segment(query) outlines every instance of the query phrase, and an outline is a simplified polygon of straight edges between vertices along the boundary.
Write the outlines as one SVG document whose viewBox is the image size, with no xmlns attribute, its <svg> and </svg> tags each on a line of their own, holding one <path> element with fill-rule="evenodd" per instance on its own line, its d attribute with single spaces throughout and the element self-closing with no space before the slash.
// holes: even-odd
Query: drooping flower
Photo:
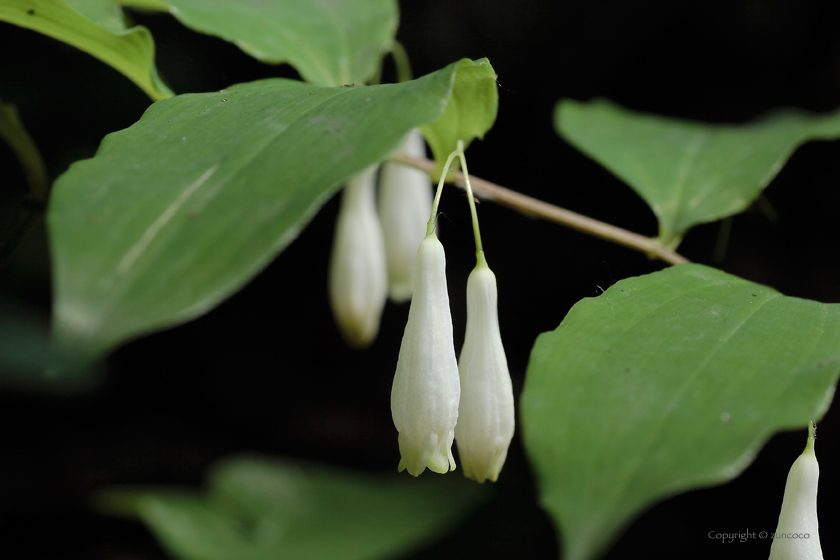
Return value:
<svg viewBox="0 0 840 560">
<path fill-rule="evenodd" d="M 795 461 L 788 474 L 781 511 L 777 528 L 772 542 L 769 560 L 823 560 L 818 531 L 818 524 L 816 503 L 819 474 L 819 468 L 814 449 L 815 438 L 813 425 L 811 425 L 807 444 L 805 450 Z"/>
<path fill-rule="evenodd" d="M 375 194 L 375 176 L 377 167 L 373 166 L 350 180 L 344 189 L 336 225 L 329 274 L 329 292 L 332 311 L 340 331 L 348 345 L 361 348 L 369 346 L 377 335 L 382 312 L 387 296 L 387 279 L 383 233 L 376 211 Z"/>
<path fill-rule="evenodd" d="M 379 191 L 379 214 L 385 236 L 385 246 L 390 298 L 397 303 L 408 301 L 413 293 L 413 273 L 417 250 L 425 235 L 427 222 L 432 209 L 433 195 L 430 178 L 424 172 L 394 163 L 384 163 L 380 174 Z M 422 134 L 417 128 L 410 132 L 401 148 L 402 152 L 413 157 L 420 158 L 425 157 L 425 144 Z"/>
<path fill-rule="evenodd" d="M 391 394 L 392 417 L 399 434 L 400 458 L 399 471 L 406 469 L 414 476 L 418 476 L 427 468 L 435 472 L 444 473 L 456 467 L 451 448 L 458 416 L 458 406 L 460 395 L 458 368 L 454 350 L 453 331 L 445 273 L 445 252 L 433 231 L 427 235 L 420 245 L 416 258 L 414 285 L 415 289 L 401 346 Z"/>
<path fill-rule="evenodd" d="M 500 334 L 497 309 L 497 285 L 495 275 L 487 265 L 483 253 L 479 253 L 479 262 L 468 278 L 467 291 L 467 319 L 465 340 L 460 357 L 459 365 L 461 392 L 458 421 L 455 432 L 460 461 L 465 475 L 480 483 L 487 479 L 496 481 L 505 461 L 514 432 L 515 416 L 512 386 L 505 353 Z"/>
</svg>

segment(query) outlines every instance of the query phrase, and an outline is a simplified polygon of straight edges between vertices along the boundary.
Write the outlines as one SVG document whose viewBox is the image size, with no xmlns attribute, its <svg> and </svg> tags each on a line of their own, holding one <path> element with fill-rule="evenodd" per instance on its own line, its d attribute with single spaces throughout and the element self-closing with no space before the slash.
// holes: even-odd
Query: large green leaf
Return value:
<svg viewBox="0 0 840 560">
<path fill-rule="evenodd" d="M 183 95 L 154 104 L 135 126 L 107 136 L 95 157 L 75 164 L 56 182 L 47 218 L 54 269 L 56 333 L 71 345 L 96 355 L 132 336 L 181 322 L 204 313 L 246 283 L 296 236 L 318 209 L 345 179 L 390 155 L 411 128 L 449 117 L 444 111 L 455 87 L 485 87 L 493 71 L 488 62 L 463 60 L 434 73 L 410 82 L 378 86 L 321 88 L 289 80 L 275 79 L 237 85 L 217 93 Z M 465 131 L 462 139 L 469 141 L 475 132 Z"/>
<path fill-rule="evenodd" d="M 113 21 L 107 29 L 77 12 L 64 0 L 0 0 L 0 20 L 39 32 L 69 44 L 102 60 L 129 78 L 154 100 L 165 99 L 173 94 L 159 78 L 154 63 L 154 42 L 148 30 L 140 26 L 125 30 L 113 27 Z M 89 15 L 96 19 L 104 18 L 104 12 L 88 1 L 81 0 L 80 4 Z"/>
<path fill-rule="evenodd" d="M 270 2 L 263 0 L 166 0 L 171 7 L 170 12 L 185 25 L 198 31 L 218 36 L 234 43 L 251 56 L 268 63 L 289 63 L 297 69 L 303 79 L 317 85 L 334 86 L 365 83 L 374 74 L 382 56 L 391 48 L 398 22 L 398 8 L 395 0 L 289 0 Z"/>
<path fill-rule="evenodd" d="M 314 465 L 292 464 L 273 460 L 243 457 L 229 460 L 211 472 L 208 492 L 204 497 L 183 491 L 111 491 L 99 501 L 100 508 L 110 512 L 137 515 L 149 526 L 163 545 L 178 558 L 184 560 L 369 560 L 392 557 L 396 553 L 428 542 L 451 530 L 476 502 L 481 488 L 458 477 L 432 477 L 418 481 L 394 474 L 377 476 L 347 473 Z"/>
<path fill-rule="evenodd" d="M 675 248 L 689 227 L 738 213 L 747 208 L 776 175 L 793 151 L 803 142 L 818 139 L 833 139 L 840 136 L 840 110 L 820 117 L 793 109 L 780 110 L 745 125 L 721 125 L 689 121 L 630 111 L 604 99 L 584 103 L 568 100 L 559 101 L 555 111 L 555 126 L 563 138 L 594 159 L 632 187 L 651 206 L 659 221 L 661 243 Z"/>
<path fill-rule="evenodd" d="M 532 351 L 521 406 L 524 442 L 537 474 L 542 502 L 561 530 L 566 560 L 580 560 L 598 556 L 630 519 L 654 502 L 687 489 L 721 483 L 738 475 L 752 460 L 759 447 L 777 430 L 804 427 L 828 408 L 840 368 L 840 307 L 784 296 L 771 289 L 698 265 L 680 265 L 657 273 L 621 281 L 596 298 L 586 298 L 574 306 L 557 330 L 540 335 Z"/>
</svg>

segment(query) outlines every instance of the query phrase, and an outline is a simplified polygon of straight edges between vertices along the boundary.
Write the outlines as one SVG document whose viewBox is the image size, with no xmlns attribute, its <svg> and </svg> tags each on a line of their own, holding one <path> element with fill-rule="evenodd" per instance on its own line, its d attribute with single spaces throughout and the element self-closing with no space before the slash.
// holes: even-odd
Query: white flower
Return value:
<svg viewBox="0 0 840 560">
<path fill-rule="evenodd" d="M 456 466 L 451 450 L 458 413 L 460 390 L 458 368 L 454 350 L 453 331 L 445 273 L 445 256 L 443 247 L 434 233 L 429 233 L 421 243 L 418 251 L 415 272 L 415 289 L 401 346 L 391 394 L 392 417 L 399 434 L 400 458 L 399 471 L 406 469 L 414 476 L 420 475 L 426 467 L 435 472 L 444 473 Z"/>
<path fill-rule="evenodd" d="M 514 432 L 515 416 L 512 386 L 499 328 L 497 308 L 497 286 L 495 276 L 481 254 L 478 264 L 469 277 L 467 287 L 467 319 L 465 339 L 459 362 L 461 393 L 458 423 L 455 430 L 459 456 L 465 476 L 480 482 L 486 479 L 496 481 L 504 463 Z"/>
<path fill-rule="evenodd" d="M 771 547 L 769 560 L 823 560 L 818 531 L 818 524 L 816 504 L 819 473 L 819 468 L 814 449 L 814 438 L 811 434 L 804 452 L 795 461 L 788 474 L 779 521 Z"/>
<path fill-rule="evenodd" d="M 382 228 L 385 233 L 385 246 L 389 283 L 389 295 L 392 300 L 399 303 L 410 299 L 413 291 L 413 272 L 417 250 L 425 235 L 427 223 L 432 209 L 433 195 L 430 178 L 424 172 L 394 163 L 384 163 L 380 174 L 379 211 Z M 401 149 L 406 155 L 418 158 L 425 158 L 425 145 L 422 134 L 418 129 L 414 129 L 408 135 Z"/>
<path fill-rule="evenodd" d="M 370 345 L 377 335 L 382 312 L 387 296 L 387 279 L 383 235 L 375 207 L 375 183 L 376 165 L 349 180 L 344 190 L 336 226 L 329 273 L 329 291 L 331 307 L 341 334 L 349 345 L 356 347 L 365 347 Z"/>
</svg>

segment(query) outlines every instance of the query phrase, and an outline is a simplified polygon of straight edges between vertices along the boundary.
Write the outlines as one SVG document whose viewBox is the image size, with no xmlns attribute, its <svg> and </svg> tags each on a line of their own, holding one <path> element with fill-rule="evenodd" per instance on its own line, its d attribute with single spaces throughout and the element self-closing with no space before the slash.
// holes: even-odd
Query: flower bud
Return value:
<svg viewBox="0 0 840 560">
<path fill-rule="evenodd" d="M 819 466 L 815 455 L 813 431 L 812 427 L 805 450 L 795 461 L 788 474 L 781 511 L 777 528 L 772 542 L 769 560 L 822 560 L 823 556 L 819 540 L 816 502 L 819 473 Z"/>
<path fill-rule="evenodd" d="M 458 451 L 464 474 L 480 483 L 487 479 L 496 481 L 505 461 L 509 445 L 514 434 L 515 416 L 512 386 L 499 328 L 497 308 L 497 286 L 495 276 L 481 254 L 478 264 L 468 277 L 467 292 L 467 318 L 465 340 L 460 357 L 459 366 L 461 389 L 458 423 L 455 430 Z"/>
<path fill-rule="evenodd" d="M 410 299 L 413 291 L 414 265 L 418 247 L 424 238 L 427 224 L 432 207 L 433 197 L 430 178 L 423 171 L 392 163 L 385 163 L 382 167 L 379 185 L 379 214 L 385 236 L 385 246 L 389 285 L 389 294 L 392 301 L 399 303 Z M 425 145 L 422 134 L 418 129 L 414 129 L 408 135 L 400 151 L 407 155 L 418 158 L 425 158 Z"/>
<path fill-rule="evenodd" d="M 375 183 L 376 165 L 349 180 L 344 190 L 337 219 L 329 273 L 329 291 L 331 307 L 340 332 L 348 345 L 361 348 L 369 346 L 377 335 L 382 312 L 387 296 L 387 279 L 383 235 L 375 207 Z"/>
<path fill-rule="evenodd" d="M 414 283 L 415 289 L 401 346 L 391 394 L 391 406 L 394 423 L 399 433 L 400 460 L 399 471 L 406 469 L 414 476 L 420 475 L 427 467 L 434 472 L 444 473 L 456 466 L 451 450 L 458 413 L 460 390 L 458 368 L 454 350 L 453 331 L 445 273 L 445 256 L 443 247 L 434 233 L 429 233 L 422 242 L 417 253 Z"/>
</svg>

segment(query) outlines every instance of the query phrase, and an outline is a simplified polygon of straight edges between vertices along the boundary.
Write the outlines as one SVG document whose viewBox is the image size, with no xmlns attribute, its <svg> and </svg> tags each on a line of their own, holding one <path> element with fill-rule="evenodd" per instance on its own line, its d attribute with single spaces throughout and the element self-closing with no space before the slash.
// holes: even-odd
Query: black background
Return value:
<svg viewBox="0 0 840 560">
<path fill-rule="evenodd" d="M 166 557 L 141 525 L 97 515 L 87 505 L 93 491 L 115 484 L 199 484 L 204 470 L 216 458 L 235 452 L 256 451 L 371 471 L 395 469 L 399 454 L 388 396 L 408 307 L 388 305 L 377 342 L 364 353 L 345 348 L 333 326 L 326 298 L 327 265 L 337 205 L 331 200 L 296 241 L 243 290 L 197 321 L 126 344 L 103 363 L 101 385 L 84 393 L 64 394 L 37 388 L 7 387 L 0 395 L 0 558 L 159 559 Z M 781 105 L 826 112 L 840 105 L 840 4 L 799 0 L 522 2 L 411 0 L 403 3 L 399 35 L 419 77 L 463 57 L 489 57 L 498 75 L 500 107 L 496 126 L 468 152 L 470 171 L 505 186 L 646 235 L 656 235 L 656 218 L 633 191 L 562 141 L 552 130 L 551 113 L 557 99 L 607 97 L 634 109 L 715 122 L 743 122 Z M 689 258 L 779 289 L 786 294 L 829 302 L 840 302 L 835 218 L 840 200 L 837 144 L 818 142 L 800 148 L 765 193 L 779 219 L 752 210 L 735 218 L 726 258 L 718 264 L 711 260 L 720 225 L 703 225 L 690 232 L 679 250 Z M 499 281 L 501 324 L 516 393 L 521 390 L 529 351 L 538 333 L 555 328 L 573 304 L 624 278 L 663 268 L 642 255 L 487 203 L 479 207 L 486 252 Z M 15 105 L 42 152 L 53 180 L 74 160 L 92 156 L 104 134 L 132 125 L 149 105 L 148 97 L 120 74 L 84 53 L 30 31 L 0 23 L 0 98 Z M 804 432 L 775 436 L 742 477 L 724 486 L 677 496 L 643 514 L 606 557 L 667 556 L 689 558 L 767 558 L 770 541 L 723 544 L 708 538 L 708 532 L 774 531 L 786 474 L 804 444 Z M 533 482 L 517 436 L 493 498 L 450 536 L 411 558 L 556 558 L 557 546 L 551 523 L 537 506 Z M 293 69 L 260 64 L 223 41 L 191 32 L 168 16 L 132 13 L 133 20 L 153 30 L 161 75 L 177 93 L 215 91 L 234 83 L 274 76 L 296 77 Z M 43 231 L 26 240 L 0 275 L 0 297 L 7 305 L 25 309 L 28 322 L 47 325 L 49 314 L 49 267 Z M 460 191 L 444 195 L 439 228 L 447 253 L 456 347 L 461 348 L 465 316 L 463 287 L 474 262 L 468 210 Z M 831 411 L 821 424 L 818 452 L 823 471 L 819 505 L 825 558 L 837 557 L 840 546 L 836 536 L 840 428 Z M 23 177 L 9 149 L 0 147 L 3 199 L 8 210 L 26 189 Z"/>
</svg>

